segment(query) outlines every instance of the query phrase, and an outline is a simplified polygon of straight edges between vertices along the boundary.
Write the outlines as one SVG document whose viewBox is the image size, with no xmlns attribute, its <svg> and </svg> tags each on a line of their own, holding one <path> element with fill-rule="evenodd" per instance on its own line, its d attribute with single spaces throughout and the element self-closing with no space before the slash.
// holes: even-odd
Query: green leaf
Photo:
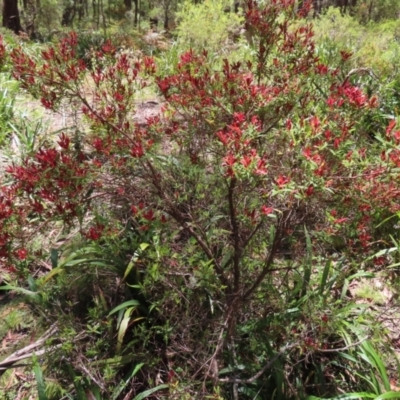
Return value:
<svg viewBox="0 0 400 400">
<path fill-rule="evenodd" d="M 271 225 L 269 234 L 269 238 L 270 244 L 272 244 L 274 240 L 276 233 L 276 229 L 274 225 Z"/>
<path fill-rule="evenodd" d="M 127 308 L 119 325 L 118 331 L 116 351 L 118 355 L 121 351 L 121 348 L 123 343 L 123 339 L 124 337 L 130 321 L 132 312 L 134 311 L 135 307 L 129 307 L 131 308 Z"/>
<path fill-rule="evenodd" d="M 221 268 L 223 269 L 230 263 L 233 258 L 234 251 L 232 250 L 234 249 L 228 249 L 228 250 L 224 256 L 221 263 Z"/>
<path fill-rule="evenodd" d="M 364 392 L 360 392 L 356 393 L 352 393 L 344 394 L 328 399 L 331 400 L 349 400 L 354 399 L 358 400 L 367 398 L 376 399 L 376 394 Z"/>
<path fill-rule="evenodd" d="M 341 352 L 337 353 L 344 358 L 355 363 L 358 363 L 359 361 L 358 359 L 354 357 L 349 354 Z"/>
<path fill-rule="evenodd" d="M 398 214 L 395 214 L 385 219 L 377 225 L 376 226 L 375 228 L 378 228 L 383 225 L 390 220 L 395 217 L 398 217 Z M 379 136 L 377 135 L 374 137 L 381 140 L 379 141 L 383 141 L 383 143 L 386 143 L 386 141 Z"/>
<path fill-rule="evenodd" d="M 328 259 L 325 265 L 321 279 L 319 291 L 320 296 L 321 295 L 323 295 L 324 291 L 327 281 L 328 276 L 331 268 L 331 261 L 329 260 Z"/>
<path fill-rule="evenodd" d="M 83 387 L 81 383 L 80 382 L 80 377 L 76 375 L 71 365 L 67 364 L 66 366 L 67 370 L 73 381 L 74 386 L 76 391 L 76 400 L 88 400 Z"/>
<path fill-rule="evenodd" d="M 150 245 L 147 243 L 141 243 L 139 246 L 140 251 L 136 251 L 132 257 L 126 269 L 123 277 L 123 281 L 127 278 L 139 258 L 140 254 Z"/>
<path fill-rule="evenodd" d="M 389 254 L 399 249 L 396 248 L 398 247 L 391 247 L 393 248 L 384 249 L 379 251 L 371 256 L 366 259 L 369 260 Z"/>
<path fill-rule="evenodd" d="M 364 350 L 364 354 L 368 357 L 368 361 L 378 372 L 384 386 L 385 390 L 390 390 L 390 384 L 385 365 L 383 361 L 379 355 L 375 350 L 372 345 L 370 341 L 366 341 L 361 344 L 361 346 Z"/>
<path fill-rule="evenodd" d="M 141 251 L 143 251 L 151 245 L 147 243 L 141 243 L 139 246 Z"/>
<path fill-rule="evenodd" d="M 121 367 L 133 361 L 136 357 L 135 355 L 125 355 L 123 356 L 114 356 L 116 357 L 101 360 L 97 360 L 90 363 L 90 365 L 95 366 L 99 366 L 108 365 L 117 367 Z"/>
<path fill-rule="evenodd" d="M 375 274 L 370 272 L 361 271 L 348 277 L 349 282 L 350 281 L 357 278 L 363 277 L 370 278 L 374 278 L 375 276 Z"/>
<path fill-rule="evenodd" d="M 399 392 L 389 391 L 391 392 L 387 392 L 375 398 L 375 400 L 395 399 L 400 399 L 400 392 Z"/>
<path fill-rule="evenodd" d="M 93 397 L 97 400 L 102 400 L 101 395 L 101 394 L 98 387 L 93 385 L 89 387 L 91 388 L 86 389 L 86 395 L 90 394 L 90 399 L 93 399 Z"/>
<path fill-rule="evenodd" d="M 241 364 L 242 365 L 238 365 L 224 368 L 225 369 L 220 370 L 218 374 L 221 375 L 222 375 L 235 371 L 239 370 L 243 370 L 245 369 L 245 365 Z"/>
<path fill-rule="evenodd" d="M 42 278 L 42 283 L 46 283 L 49 280 L 56 275 L 64 272 L 66 268 L 84 265 L 90 265 L 98 267 L 110 268 L 110 264 L 105 262 L 104 263 L 104 259 L 96 258 L 95 259 L 88 257 L 74 260 L 71 255 L 68 259 L 63 262 L 53 269 L 47 274 Z M 75 252 L 74 256 L 78 255 Z"/>
<path fill-rule="evenodd" d="M 57 268 L 58 264 L 58 253 L 59 253 L 58 249 L 52 248 L 50 253 L 50 257 L 52 268 Z"/>
<path fill-rule="evenodd" d="M 131 306 L 136 307 L 140 305 L 140 303 L 136 300 L 129 300 L 119 305 L 109 312 L 108 316 L 110 316 L 121 310 Z"/>
<path fill-rule="evenodd" d="M 349 285 L 349 283 L 350 283 L 348 279 L 344 279 L 344 283 L 342 289 L 341 296 L 340 294 L 340 299 L 343 300 L 346 296 Z"/>
<path fill-rule="evenodd" d="M 48 399 L 45 392 L 46 388 L 46 386 L 44 380 L 42 371 L 37 358 L 35 354 L 33 354 L 32 359 L 33 365 L 33 369 L 35 376 L 37 384 L 39 399 L 40 400 L 48 400 Z"/>
<path fill-rule="evenodd" d="M 37 292 L 37 283 L 35 279 L 34 279 L 32 275 L 29 275 L 27 279 L 29 288 L 32 292 Z"/>
<path fill-rule="evenodd" d="M 394 268 L 398 268 L 396 267 L 400 266 L 400 263 L 394 263 L 396 264 L 392 264 L 386 267 L 387 269 L 391 268 L 389 269 Z"/>
<path fill-rule="evenodd" d="M 129 382 L 137 373 L 142 367 L 145 363 L 141 363 L 136 365 L 125 375 L 121 381 L 113 391 L 112 395 L 111 396 L 111 400 L 117 400 L 120 394 L 126 387 Z"/>
<path fill-rule="evenodd" d="M 304 263 L 304 275 L 302 280 L 303 282 L 301 293 L 302 297 L 306 295 L 309 285 L 311 276 L 312 264 L 312 245 L 310 236 L 306 228 L 307 227 L 304 227 L 304 231 L 306 238 L 306 255 Z"/>
<path fill-rule="evenodd" d="M 38 293 L 36 292 L 30 291 L 30 290 L 15 286 L 11 285 L 7 285 L 3 286 L 0 286 L 0 290 L 7 290 L 19 292 L 19 293 L 31 296 L 38 296 Z"/>
<path fill-rule="evenodd" d="M 162 384 L 158 386 L 151 389 L 149 389 L 136 396 L 133 400 L 141 400 L 146 398 L 157 391 L 169 388 L 169 385 L 167 384 Z"/>
</svg>

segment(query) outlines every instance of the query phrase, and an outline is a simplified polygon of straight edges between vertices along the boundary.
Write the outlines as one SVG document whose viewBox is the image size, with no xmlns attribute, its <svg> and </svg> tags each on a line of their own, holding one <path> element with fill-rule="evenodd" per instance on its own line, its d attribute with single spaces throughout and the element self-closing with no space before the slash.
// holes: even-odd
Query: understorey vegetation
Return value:
<svg viewBox="0 0 400 400">
<path fill-rule="evenodd" d="M 243 32 L 222 52 L 215 37 L 209 49 L 183 29 L 175 45 L 162 52 L 129 52 L 110 38 L 82 53 L 80 33 L 70 32 L 51 44 L 32 47 L 23 42 L 0 40 L 0 58 L 3 81 L 1 103 L 0 246 L 1 302 L 9 305 L 3 339 L 4 356 L 0 362 L 0 398 L 22 398 L 22 388 L 12 384 L 15 370 L 25 370 L 34 398 L 45 399 L 345 399 L 400 399 L 398 350 L 400 346 L 398 326 L 400 182 L 400 125 L 397 118 L 399 100 L 396 66 L 387 61 L 379 72 L 354 60 L 350 43 L 335 42 L 321 32 L 316 42 L 311 18 L 312 2 L 291 0 L 249 1 L 235 23 L 243 26 Z M 6 103 L 7 90 L 15 95 L 19 91 L 53 115 L 67 108 L 78 122 L 44 136 L 40 126 L 45 114 L 29 119 L 12 103 Z M 15 352 L 7 350 L 7 341 L 25 332 L 27 341 Z M 142 104 L 160 108 L 140 119 Z M 230 40 L 224 29 L 220 37 Z"/>
</svg>

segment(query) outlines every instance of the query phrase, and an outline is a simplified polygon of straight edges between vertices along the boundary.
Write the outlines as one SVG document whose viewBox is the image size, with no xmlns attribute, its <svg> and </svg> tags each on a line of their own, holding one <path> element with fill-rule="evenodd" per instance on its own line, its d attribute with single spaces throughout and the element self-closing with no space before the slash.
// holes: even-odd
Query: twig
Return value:
<svg viewBox="0 0 400 400">
<path fill-rule="evenodd" d="M 227 378 L 218 379 L 218 382 L 225 383 L 251 383 L 255 381 L 257 379 L 266 371 L 271 368 L 277 359 L 284 354 L 287 350 L 297 346 L 300 344 L 297 343 L 284 346 L 262 369 L 253 376 L 252 377 L 247 379 Z"/>
<path fill-rule="evenodd" d="M 356 346 L 362 343 L 369 338 L 367 337 L 365 337 L 357 342 L 353 343 L 341 348 L 329 349 L 319 349 L 316 351 L 326 353 L 331 353 L 343 351 L 348 350 L 348 349 Z"/>
<path fill-rule="evenodd" d="M 83 372 L 87 374 L 90 379 L 99 387 L 103 390 L 105 390 L 105 388 L 103 384 L 96 379 L 84 365 L 81 361 L 79 368 L 83 371 Z"/>
<path fill-rule="evenodd" d="M 193 380 L 197 375 L 204 367 L 208 363 L 210 362 L 210 366 L 207 372 L 206 376 L 208 376 L 210 371 L 213 360 L 215 359 L 219 352 L 223 344 L 223 336 L 226 329 L 228 325 L 230 317 L 230 313 L 225 320 L 219 335 L 216 348 L 212 356 L 203 363 L 202 365 L 195 373 L 191 378 Z"/>
<path fill-rule="evenodd" d="M 275 236 L 266 261 L 262 270 L 258 277 L 253 284 L 245 293 L 243 296 L 243 300 L 247 299 L 258 287 L 268 273 L 274 261 L 279 245 L 281 241 L 281 236 L 283 228 L 282 225 L 286 223 L 282 218 L 276 229 Z"/>
<path fill-rule="evenodd" d="M 165 192 L 162 188 L 160 182 L 159 176 L 150 161 L 147 161 L 145 164 L 150 172 L 153 185 L 157 191 L 160 198 L 164 200 L 167 206 L 166 212 L 180 224 L 196 241 L 202 249 L 210 261 L 212 262 L 220 280 L 223 285 L 230 289 L 230 284 L 224 273 L 224 272 L 209 246 L 203 238 L 194 230 L 192 224 L 192 220 L 188 221 L 179 209 L 173 205 L 173 204 L 167 196 Z"/>
<path fill-rule="evenodd" d="M 40 356 L 46 353 L 48 353 L 62 346 L 62 344 L 58 344 L 46 349 L 42 349 L 37 351 L 33 351 L 29 353 L 22 355 L 18 357 L 15 357 L 11 359 L 7 358 L 7 362 L 4 362 L 4 361 L 0 363 L 0 371 L 4 371 L 11 368 L 15 368 L 20 367 L 20 366 L 21 365 L 13 365 L 16 363 L 21 360 L 23 360 L 32 357 L 33 355 Z M 26 365 L 26 364 L 22 364 L 21 366 L 27 366 Z"/>
<path fill-rule="evenodd" d="M 232 337 L 231 340 L 232 352 L 234 363 L 234 365 L 237 369 L 238 365 L 237 356 L 235 349 L 235 345 L 234 340 Z M 233 394 L 234 400 L 239 400 L 238 384 L 236 381 L 233 385 Z"/>
<path fill-rule="evenodd" d="M 363 67 L 365 68 L 355 68 L 350 71 L 345 78 L 344 83 L 348 81 L 351 76 L 356 74 L 365 75 L 367 74 L 373 78 L 378 79 L 377 75 L 376 75 L 372 69 L 373 68 L 367 68 Z"/>
<path fill-rule="evenodd" d="M 234 278 L 233 291 L 235 294 L 239 291 L 240 279 L 240 265 L 241 251 L 240 242 L 239 229 L 234 201 L 234 193 L 236 185 L 236 178 L 232 178 L 229 185 L 228 190 L 228 197 L 230 220 L 231 226 L 234 243 L 234 250 L 233 263 L 234 261 L 233 270 Z"/>
<path fill-rule="evenodd" d="M 44 349 L 37 351 L 31 351 L 43 345 L 47 339 L 57 332 L 58 329 L 57 324 L 53 324 L 37 341 L 23 348 L 18 350 L 5 359 L 0 362 L 0 371 L 5 370 L 9 368 L 14 364 L 19 361 L 23 359 L 30 358 L 34 353 L 37 355 L 41 355 L 45 353 L 46 349 Z M 60 346 L 61 345 L 55 345 L 46 351 L 50 351 Z"/>
</svg>

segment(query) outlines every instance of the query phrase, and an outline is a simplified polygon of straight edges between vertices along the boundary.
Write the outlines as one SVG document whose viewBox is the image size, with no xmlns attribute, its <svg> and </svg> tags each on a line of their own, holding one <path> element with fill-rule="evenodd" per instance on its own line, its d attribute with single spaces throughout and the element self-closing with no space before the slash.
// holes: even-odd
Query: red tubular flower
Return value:
<svg viewBox="0 0 400 400">
<path fill-rule="evenodd" d="M 322 64 L 318 64 L 316 67 L 316 72 L 321 75 L 326 75 L 328 72 L 328 67 L 326 65 Z"/>
<path fill-rule="evenodd" d="M 149 221 L 151 221 L 155 219 L 154 213 L 153 210 L 148 210 L 148 211 L 143 213 L 143 218 Z"/>
<path fill-rule="evenodd" d="M 268 207 L 265 205 L 264 204 L 261 208 L 261 210 L 262 214 L 267 215 L 271 214 L 275 211 L 274 210 L 272 207 Z"/>
<path fill-rule="evenodd" d="M 309 185 L 309 187 L 305 190 L 305 194 L 308 198 L 310 196 L 314 193 L 314 189 L 313 185 Z"/>
<path fill-rule="evenodd" d="M 316 116 L 312 116 L 310 119 L 310 124 L 313 130 L 314 131 L 315 131 L 320 127 L 321 123 L 318 117 Z"/>
<path fill-rule="evenodd" d="M 237 161 L 235 156 L 231 153 L 230 153 L 225 157 L 224 158 L 224 162 L 223 164 L 229 167 L 232 167 L 236 162 Z"/>
<path fill-rule="evenodd" d="M 255 174 L 258 175 L 266 175 L 267 173 L 266 160 L 264 159 L 260 159 L 257 164 L 255 171 Z"/>
<path fill-rule="evenodd" d="M 152 74 L 156 72 L 156 67 L 155 62 L 153 57 L 148 57 L 148 56 L 143 58 L 144 68 L 145 66 L 145 71 L 150 74 Z"/>
<path fill-rule="evenodd" d="M 136 206 L 132 205 L 131 208 L 131 212 L 134 214 L 132 215 L 136 215 L 138 212 L 138 210 Z"/>
<path fill-rule="evenodd" d="M 176 375 L 174 371 L 173 370 L 169 370 L 167 376 L 168 383 L 169 382 L 173 382 L 175 378 Z"/>
<path fill-rule="evenodd" d="M 304 148 L 303 150 L 303 154 L 309 161 L 312 158 L 311 149 L 310 147 L 306 147 L 308 148 Z"/>
<path fill-rule="evenodd" d="M 104 225 L 100 224 L 98 224 L 90 228 L 88 232 L 84 233 L 84 236 L 89 239 L 95 241 L 99 240 L 102 236 L 102 234 L 104 230 Z"/>
<path fill-rule="evenodd" d="M 386 134 L 389 135 L 392 131 L 396 125 L 396 120 L 392 119 L 389 123 L 386 129 Z"/>
<path fill-rule="evenodd" d="M 141 143 L 139 142 L 138 141 L 131 149 L 131 153 L 132 157 L 137 158 L 141 158 L 144 154 L 143 148 Z"/>
<path fill-rule="evenodd" d="M 27 258 L 28 253 L 27 249 L 23 248 L 21 248 L 17 250 L 16 249 L 15 254 L 19 260 L 23 261 L 24 260 Z"/>
<path fill-rule="evenodd" d="M 343 217 L 344 218 L 339 218 L 335 219 L 333 223 L 336 224 L 341 224 L 349 220 L 349 218 Z"/>
<path fill-rule="evenodd" d="M 253 157 L 249 155 L 246 155 L 242 157 L 241 161 L 240 161 L 242 165 L 246 168 L 248 168 L 251 164 L 253 160 Z"/>
<path fill-rule="evenodd" d="M 112 45 L 111 40 L 107 40 L 102 47 L 102 52 L 107 55 L 111 55 L 111 56 L 115 55 L 116 51 L 116 48 Z"/>
<path fill-rule="evenodd" d="M 287 177 L 282 175 L 279 175 L 279 176 L 275 181 L 277 185 L 281 188 L 287 184 L 290 180 L 291 179 Z"/>
<path fill-rule="evenodd" d="M 50 100 L 47 99 L 43 97 L 42 96 L 41 101 L 42 105 L 47 109 L 52 109 L 54 105 L 54 103 Z"/>
<path fill-rule="evenodd" d="M 68 150 L 70 143 L 70 138 L 63 133 L 60 136 L 60 141 L 59 139 L 58 143 L 63 149 Z"/>
<path fill-rule="evenodd" d="M 353 53 L 344 51 L 340 51 L 340 54 L 343 61 L 347 61 L 348 59 L 352 57 Z"/>
</svg>

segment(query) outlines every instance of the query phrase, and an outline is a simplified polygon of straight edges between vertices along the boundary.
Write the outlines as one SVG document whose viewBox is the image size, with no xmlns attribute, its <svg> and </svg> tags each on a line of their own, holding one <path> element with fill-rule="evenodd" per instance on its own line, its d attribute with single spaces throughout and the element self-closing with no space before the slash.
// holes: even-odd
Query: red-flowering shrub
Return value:
<svg viewBox="0 0 400 400">
<path fill-rule="evenodd" d="M 225 59 L 221 68 L 215 67 L 206 51 L 199 55 L 191 51 L 181 54 L 176 72 L 164 76 L 151 57 L 133 63 L 125 54 L 118 54 L 109 42 L 96 54 L 91 68 L 76 58 L 77 35 L 73 34 L 42 53 L 40 60 L 34 61 L 19 48 L 10 52 L 14 77 L 21 82 L 22 87 L 40 99 L 44 107 L 54 110 L 66 99 L 78 104 L 86 118 L 88 129 L 79 150 L 75 150 L 66 134 L 61 135 L 57 145 L 43 148 L 28 157 L 22 164 L 9 166 L 3 180 L 0 202 L 0 253 L 5 263 L 16 256 L 22 259 L 27 255 L 20 248 L 27 238 L 22 226 L 31 226 L 49 220 L 62 220 L 69 224 L 82 219 L 87 213 L 94 212 L 108 218 L 118 218 L 117 204 L 129 212 L 140 232 L 158 231 L 167 245 L 163 255 L 154 261 L 162 268 L 185 268 L 186 262 L 209 266 L 213 274 L 203 277 L 222 301 L 223 331 L 211 357 L 218 358 L 223 348 L 235 334 L 240 312 L 256 294 L 266 277 L 280 266 L 274 262 L 290 239 L 303 240 L 304 226 L 315 241 L 335 235 L 346 234 L 348 249 L 369 248 L 374 238 L 374 224 L 384 215 L 399 212 L 400 135 L 393 120 L 383 132 L 366 132 L 359 126 L 363 117 L 379 105 L 379 98 L 367 93 L 352 80 L 357 71 L 346 71 L 346 53 L 340 66 L 323 65 L 315 54 L 312 26 L 297 18 L 294 0 L 273 0 L 261 9 L 254 0 L 247 3 L 246 28 L 251 33 L 254 50 L 254 59 L 234 64 Z M 133 118 L 138 92 L 146 86 L 156 87 L 163 102 L 163 114 L 140 126 Z M 89 240 L 100 240 L 107 228 L 102 221 L 84 229 L 83 233 Z M 310 6 L 304 2 L 297 14 L 302 17 Z"/>
</svg>

